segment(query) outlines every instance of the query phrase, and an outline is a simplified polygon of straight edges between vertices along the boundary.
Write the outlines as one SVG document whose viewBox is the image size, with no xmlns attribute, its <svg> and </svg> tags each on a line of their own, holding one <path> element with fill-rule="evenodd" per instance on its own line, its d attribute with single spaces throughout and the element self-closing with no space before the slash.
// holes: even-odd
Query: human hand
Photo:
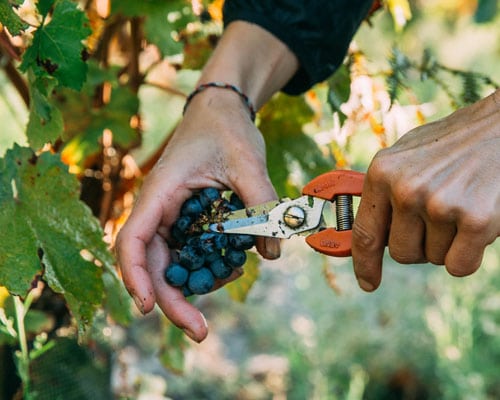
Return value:
<svg viewBox="0 0 500 400">
<path fill-rule="evenodd" d="M 203 96 L 193 98 L 182 121 L 158 162 L 145 180 L 133 212 L 119 234 L 116 247 L 124 282 L 142 313 L 150 312 L 156 303 L 168 318 L 176 325 L 184 329 L 187 335 L 197 341 L 203 340 L 207 333 L 206 323 L 201 313 L 185 299 L 181 291 L 166 284 L 164 277 L 164 270 L 170 262 L 170 253 L 166 241 L 170 234 L 170 228 L 178 217 L 182 203 L 198 189 L 209 187 L 234 190 L 244 203 L 249 206 L 276 199 L 276 193 L 268 177 L 265 158 L 265 144 L 262 136 L 249 118 L 248 111 L 235 93 L 223 90 L 207 89 Z M 279 242 L 273 238 L 258 238 L 256 248 L 263 257 L 272 259 L 279 256 Z M 237 274 L 232 276 L 229 280 L 236 278 Z"/>
<path fill-rule="evenodd" d="M 116 249 L 125 285 L 139 308 L 144 313 L 151 311 L 156 303 L 169 319 L 195 341 L 201 342 L 208 333 L 206 322 L 202 314 L 184 298 L 180 290 L 166 284 L 163 273 L 170 261 L 170 252 L 166 244 L 172 225 L 179 215 L 181 206 L 196 190 L 208 187 L 233 190 L 247 207 L 277 199 L 277 195 L 268 177 L 263 137 L 249 117 L 249 108 L 234 91 L 209 87 L 191 99 L 183 119 L 166 148 L 162 156 L 144 182 L 141 193 L 129 218 L 117 237 Z M 271 34 L 257 25 L 241 21 L 233 21 L 226 29 L 210 59 L 203 69 L 200 83 L 219 81 L 230 83 L 240 88 L 257 110 L 291 78 L 298 68 L 298 61 L 294 54 L 280 41 Z M 280 252 L 279 241 L 274 238 L 257 238 L 256 249 L 265 258 L 277 258 Z"/>
<path fill-rule="evenodd" d="M 375 290 L 381 282 L 383 252 L 387 244 L 392 258 L 403 264 L 428 262 L 438 265 L 445 265 L 450 275 L 465 276 L 473 273 L 480 267 L 484 251 L 500 234 L 500 89 L 477 103 L 457 111 L 444 119 L 416 128 L 405 135 L 393 146 L 378 153 L 373 160 L 367 172 L 361 200 L 353 228 L 353 238 L 352 253 L 355 273 L 361 288 L 367 291 Z"/>
</svg>

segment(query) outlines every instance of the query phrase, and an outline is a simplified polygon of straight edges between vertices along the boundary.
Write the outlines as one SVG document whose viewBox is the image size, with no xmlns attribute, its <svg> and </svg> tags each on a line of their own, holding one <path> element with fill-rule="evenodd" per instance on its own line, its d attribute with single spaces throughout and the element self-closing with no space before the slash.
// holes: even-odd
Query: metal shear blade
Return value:
<svg viewBox="0 0 500 400">
<path fill-rule="evenodd" d="M 289 238 L 293 235 L 312 230 L 318 228 L 322 220 L 322 216 L 325 200 L 311 196 L 306 195 L 293 200 L 288 200 L 281 202 L 272 202 L 231 213 L 228 217 L 226 221 L 210 225 L 210 230 L 217 232 L 221 232 L 235 234 L 247 234 L 261 236 L 281 238 Z"/>
</svg>

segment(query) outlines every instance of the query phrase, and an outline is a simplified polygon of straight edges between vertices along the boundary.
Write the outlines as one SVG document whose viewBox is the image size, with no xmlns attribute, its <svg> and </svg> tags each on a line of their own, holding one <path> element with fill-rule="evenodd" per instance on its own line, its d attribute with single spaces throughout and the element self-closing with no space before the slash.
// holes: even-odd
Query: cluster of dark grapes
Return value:
<svg viewBox="0 0 500 400">
<path fill-rule="evenodd" d="M 222 192 L 214 188 L 204 188 L 183 203 L 180 215 L 174 224 L 171 231 L 172 242 L 169 246 L 176 249 L 176 256 L 174 260 L 165 270 L 165 278 L 168 284 L 175 287 L 181 288 L 186 297 L 195 294 L 204 294 L 210 292 L 214 287 L 216 280 L 228 278 L 232 273 L 234 269 L 244 265 L 247 258 L 246 251 L 254 246 L 255 240 L 253 236 L 241 234 L 226 234 L 222 232 L 213 232 L 209 230 L 208 225 L 222 222 L 230 212 L 244 208 L 244 204 L 234 192 L 224 198 Z"/>
</svg>

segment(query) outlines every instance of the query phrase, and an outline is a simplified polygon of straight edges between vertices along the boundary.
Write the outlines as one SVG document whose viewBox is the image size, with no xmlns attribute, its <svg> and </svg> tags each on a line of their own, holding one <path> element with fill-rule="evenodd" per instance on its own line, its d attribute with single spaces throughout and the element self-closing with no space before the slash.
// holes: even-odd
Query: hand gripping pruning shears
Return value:
<svg viewBox="0 0 500 400">
<path fill-rule="evenodd" d="M 361 196 L 364 178 L 364 173 L 348 170 L 335 170 L 319 176 L 310 181 L 302 190 L 303 196 L 293 200 L 272 201 L 232 212 L 221 222 L 210 224 L 211 231 L 235 234 L 247 234 L 266 237 L 287 238 L 297 234 L 306 235 L 306 243 L 315 250 L 326 255 L 341 257 L 351 256 L 353 213 L 353 196 Z M 325 226 L 323 214 L 326 202 L 335 203 L 336 227 Z"/>
</svg>

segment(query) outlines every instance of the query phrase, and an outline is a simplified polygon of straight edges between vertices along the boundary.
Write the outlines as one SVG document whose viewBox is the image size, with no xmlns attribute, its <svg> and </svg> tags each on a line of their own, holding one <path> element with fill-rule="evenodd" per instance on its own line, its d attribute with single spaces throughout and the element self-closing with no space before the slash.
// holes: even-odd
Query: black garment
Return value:
<svg viewBox="0 0 500 400">
<path fill-rule="evenodd" d="M 370 9 L 373 0 L 226 0 L 223 9 L 225 26 L 236 20 L 242 20 L 259 25 L 284 42 L 297 57 L 300 63 L 300 68 L 293 78 L 288 82 L 283 91 L 289 94 L 298 94 L 304 92 L 316 83 L 328 78 L 342 63 L 352 38 Z"/>
</svg>

